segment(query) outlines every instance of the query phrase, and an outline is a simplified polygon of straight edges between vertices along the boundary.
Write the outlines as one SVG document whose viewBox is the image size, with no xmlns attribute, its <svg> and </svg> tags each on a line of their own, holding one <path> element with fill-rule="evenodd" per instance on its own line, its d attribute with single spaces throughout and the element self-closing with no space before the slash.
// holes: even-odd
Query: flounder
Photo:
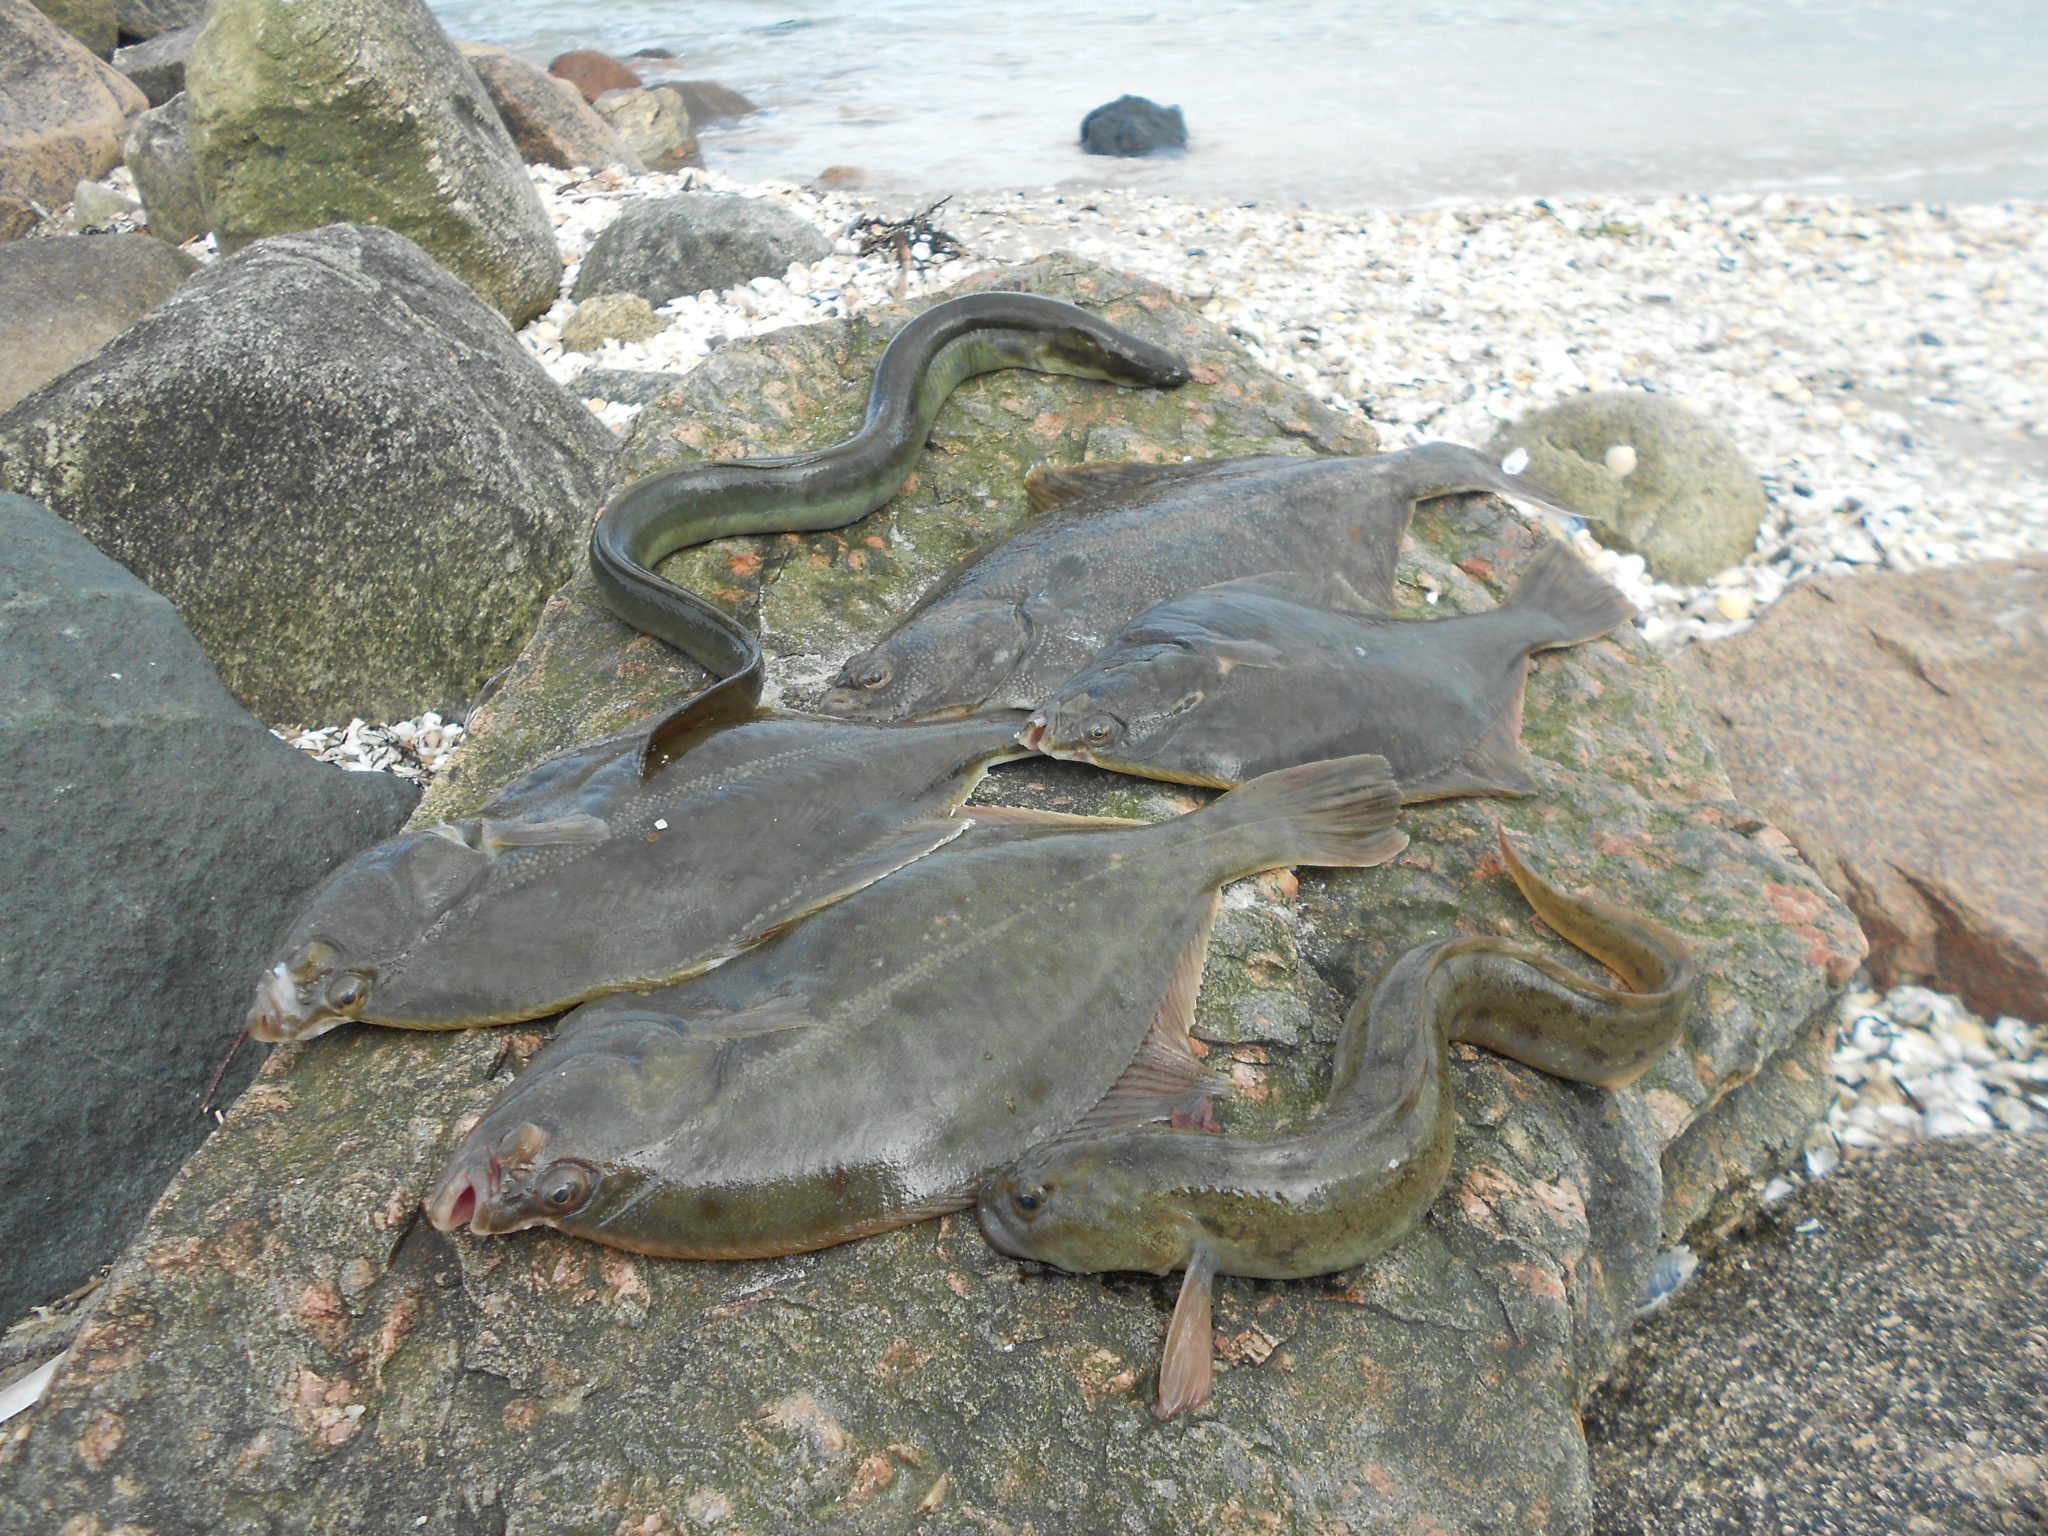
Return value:
<svg viewBox="0 0 2048 1536">
<path fill-rule="evenodd" d="M 1025 727 L 1023 743 L 1049 755 L 1156 779 L 1223 787 L 1298 762 L 1367 751 L 1387 757 L 1408 802 L 1465 794 L 1523 794 L 1532 788 L 1519 740 L 1528 657 L 1536 651 L 1594 639 L 1633 616 L 1633 606 L 1561 544 L 1551 543 L 1537 555 L 1505 605 L 1488 612 L 1435 619 L 1396 618 L 1332 573 L 1279 572 L 1213 585 L 1160 604 L 1125 626 L 1085 668 L 1059 688 Z"/>
<path fill-rule="evenodd" d="M 1434 443 L 1370 457 L 1263 457 L 1168 465 L 1092 464 L 1035 473 L 1027 483 L 1032 509 L 1045 514 L 1019 531 L 974 553 L 922 598 L 887 637 L 847 662 L 818 708 L 831 715 L 905 719 L 1002 707 L 1034 708 L 1089 660 L 1117 628 L 1156 603 L 1211 583 L 1282 568 L 1336 572 L 1367 600 L 1389 604 L 1400 545 L 1418 499 L 1487 491 L 1570 511 L 1538 486 L 1504 473 L 1494 461 L 1458 444 Z"/>
<path fill-rule="evenodd" d="M 535 768 L 487 804 L 479 817 L 406 832 L 371 848 L 329 878 L 294 923 L 258 987 L 248 1026 L 263 1041 L 305 1040 L 351 1019 L 415 1029 L 445 1029 L 537 1018 L 611 991 L 664 984 L 711 966 L 795 919 L 883 876 L 957 836 L 968 824 L 952 815 L 992 763 L 1025 755 L 1013 739 L 1019 719 L 993 717 L 904 727 L 773 716 L 701 731 L 647 776 L 641 772 L 644 727 L 569 750 Z"/>
<path fill-rule="evenodd" d="M 1211 1284 L 1216 1273 L 1293 1279 L 1351 1268 L 1393 1245 L 1427 1209 L 1448 1175 L 1456 1127 L 1448 1042 L 1476 1043 L 1560 1078 L 1613 1089 L 1633 1081 L 1673 1044 L 1695 1000 L 1700 978 L 1691 948 L 1679 936 L 1635 912 L 1594 896 L 1568 896 L 1528 869 L 1502 835 L 1501 846 L 1513 878 L 1536 912 L 1558 933 L 1623 976 L 1636 991 L 1621 991 L 1587 980 L 1531 949 L 1488 938 L 1460 938 L 1411 949 L 1349 1014 L 1338 1047 L 1323 1115 L 1300 1133 L 1240 1138 L 1157 1127 L 1073 1136 L 1033 1151 L 987 1184 L 978 1199 L 984 1232 L 998 1250 L 1078 1271 L 1186 1272 L 1168 1334 L 1155 1411 L 1162 1419 L 1201 1405 L 1212 1392 Z"/>
<path fill-rule="evenodd" d="M 1261 870 L 1297 864 L 1366 866 L 1393 857 L 1407 840 L 1390 826 L 1398 798 L 1382 759 L 1361 756 L 1272 774 L 1164 824 L 980 829 L 707 974 L 655 993 L 607 998 L 580 1009 L 459 1146 L 425 1208 L 435 1227 L 493 1234 L 541 1225 L 639 1252 L 690 1258 L 754 1257 L 815 1249 L 967 1206 L 981 1180 L 1035 1144 L 1077 1129 L 1198 1113 L 1218 1084 L 1195 1060 L 1185 1038 L 1221 884 Z"/>
</svg>

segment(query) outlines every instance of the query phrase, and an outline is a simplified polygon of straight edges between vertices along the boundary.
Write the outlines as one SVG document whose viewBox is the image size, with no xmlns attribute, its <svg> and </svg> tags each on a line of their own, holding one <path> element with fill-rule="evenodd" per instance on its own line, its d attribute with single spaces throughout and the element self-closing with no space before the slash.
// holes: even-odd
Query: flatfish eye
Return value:
<svg viewBox="0 0 2048 1536">
<path fill-rule="evenodd" d="M 1092 745 L 1103 745 L 1115 740 L 1122 734 L 1122 723 L 1110 715 L 1100 714 L 1090 719 L 1083 727 L 1084 738 Z"/>
<path fill-rule="evenodd" d="M 332 978 L 324 988 L 323 1001 L 333 1011 L 347 1013 L 358 1009 L 367 1001 L 371 990 L 369 977 L 359 972 L 348 972 Z"/>
<path fill-rule="evenodd" d="M 1047 1196 L 1047 1190 L 1043 1184 L 1035 1184 L 1018 1192 L 1014 1197 L 1014 1203 L 1017 1209 L 1028 1214 L 1037 1212 L 1042 1206 Z"/>
<path fill-rule="evenodd" d="M 550 1166 L 536 1185 L 543 1208 L 551 1214 L 563 1214 L 581 1205 L 589 1196 L 592 1186 L 590 1171 L 579 1163 L 564 1161 Z"/>
<path fill-rule="evenodd" d="M 870 664 L 861 671 L 855 679 L 855 687 L 871 690 L 881 687 L 888 682 L 892 674 L 892 670 L 886 663 L 878 661 Z"/>
</svg>

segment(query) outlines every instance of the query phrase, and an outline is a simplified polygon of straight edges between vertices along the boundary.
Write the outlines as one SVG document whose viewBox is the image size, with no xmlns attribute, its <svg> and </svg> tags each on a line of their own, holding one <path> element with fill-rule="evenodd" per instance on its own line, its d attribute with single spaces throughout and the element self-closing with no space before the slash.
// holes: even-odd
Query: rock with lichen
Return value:
<svg viewBox="0 0 2048 1536">
<path fill-rule="evenodd" d="M 1529 915 L 1499 865 L 1497 821 L 1567 887 L 1595 887 L 1693 936 L 1708 980 L 1684 1039 L 1637 1087 L 1605 1094 L 1466 1048 L 1453 1053 L 1461 1135 L 1448 1185 L 1418 1229 L 1373 1265 L 1311 1281 L 1219 1283 L 1217 1394 L 1191 1421 L 1160 1427 L 1147 1408 L 1174 1282 L 1142 1276 L 1069 1277 L 994 1254 L 969 1216 L 925 1223 L 810 1255 L 729 1264 L 648 1260 L 546 1233 L 446 1239 L 416 1219 L 418 1202 L 456 1140 L 544 1039 L 545 1026 L 432 1037 L 354 1028 L 281 1052 L 156 1213 L 20 1443 L 0 1507 L 194 1530 L 239 1519 L 302 1529 L 770 1530 L 1071 1529 L 1077 1506 L 1120 1530 L 1588 1530 L 1592 1501 L 1577 1408 L 1613 1362 L 1659 1246 L 1748 1198 L 1823 1106 L 1833 999 L 1862 952 L 1849 915 L 1731 793 L 1682 690 L 1648 647 L 1629 631 L 1538 659 L 1525 714 L 1542 793 L 1529 799 L 1444 802 L 1403 813 L 1411 848 L 1380 870 L 1271 874 L 1227 890 L 1195 1025 L 1201 1050 L 1238 1085 L 1221 1118 L 1240 1132 L 1302 1123 L 1320 1098 L 1343 1009 L 1411 945 L 1455 933 L 1510 935 L 1585 966 Z M 966 383 L 942 410 L 911 484 L 880 512 L 832 533 L 740 539 L 675 556 L 664 569 L 758 628 L 781 701 L 800 706 L 963 552 L 1025 518 L 1022 477 L 1034 462 L 1372 452 L 1371 431 L 1265 371 L 1189 306 L 1137 280 L 1055 257 L 970 281 L 1060 295 L 1184 353 L 1194 382 L 1170 394 L 1011 371 Z M 872 369 L 906 309 L 730 342 L 642 412 L 624 456 L 628 476 L 696 458 L 788 452 L 837 441 L 860 421 Z M 421 814 L 459 816 L 547 752 L 663 707 L 705 680 L 684 658 L 610 619 L 584 574 L 563 589 Z M 1433 503 L 1417 519 L 1400 590 L 1411 611 L 1466 611 L 1497 603 L 1545 536 L 1497 501 Z M 1188 809 L 1201 793 L 1037 759 L 996 770 L 979 799 L 1154 818 Z"/>
</svg>

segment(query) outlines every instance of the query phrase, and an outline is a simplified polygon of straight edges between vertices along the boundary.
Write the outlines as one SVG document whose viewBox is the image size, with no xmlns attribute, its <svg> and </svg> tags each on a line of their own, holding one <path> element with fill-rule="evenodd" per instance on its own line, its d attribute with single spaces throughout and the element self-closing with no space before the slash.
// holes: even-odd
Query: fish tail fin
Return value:
<svg viewBox="0 0 2048 1536">
<path fill-rule="evenodd" d="M 1532 650 L 1566 646 L 1594 639 L 1635 617 L 1635 607 L 1625 595 L 1590 569 L 1566 544 L 1552 540 L 1533 560 L 1510 595 L 1508 606 L 1528 619 L 1536 635 Z"/>
<path fill-rule="evenodd" d="M 1205 820 L 1223 819 L 1232 824 L 1240 854 L 1229 877 L 1294 865 L 1365 867 L 1386 862 L 1406 847 L 1407 837 L 1392 826 L 1401 802 L 1401 791 L 1384 756 L 1359 755 L 1290 767 L 1265 774 L 1227 793 L 1198 815 Z"/>
</svg>

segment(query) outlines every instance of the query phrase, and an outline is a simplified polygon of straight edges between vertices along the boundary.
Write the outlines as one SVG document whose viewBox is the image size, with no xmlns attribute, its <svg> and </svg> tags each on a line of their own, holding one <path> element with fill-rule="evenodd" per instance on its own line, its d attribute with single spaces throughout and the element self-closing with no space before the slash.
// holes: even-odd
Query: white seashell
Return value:
<svg viewBox="0 0 2048 1536">
<path fill-rule="evenodd" d="M 1634 471 L 1638 462 L 1636 450 L 1630 444 L 1618 443 L 1608 447 L 1604 456 L 1605 467 L 1610 475 L 1617 480 L 1624 479 Z"/>
<path fill-rule="evenodd" d="M 1504 473 L 1511 475 L 1519 475 L 1526 469 L 1530 461 L 1530 455 L 1526 448 L 1516 446 L 1501 462 L 1501 468 Z"/>
</svg>

